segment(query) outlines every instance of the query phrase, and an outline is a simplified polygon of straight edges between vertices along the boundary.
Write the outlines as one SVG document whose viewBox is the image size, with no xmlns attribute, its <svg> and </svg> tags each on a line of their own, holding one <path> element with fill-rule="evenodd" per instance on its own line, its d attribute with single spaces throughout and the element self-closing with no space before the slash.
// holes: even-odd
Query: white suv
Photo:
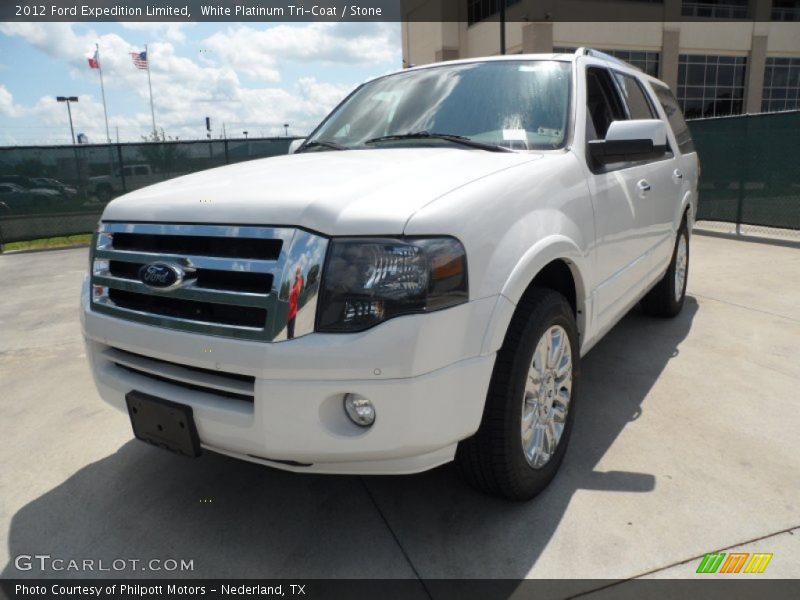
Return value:
<svg viewBox="0 0 800 600">
<path fill-rule="evenodd" d="M 563 458 L 574 419 L 583 355 L 639 300 L 649 314 L 669 318 L 680 311 L 684 301 L 691 231 L 696 205 L 698 160 L 675 98 L 663 83 L 615 59 L 588 49 L 572 55 L 520 55 L 457 61 L 410 69 L 369 81 L 352 92 L 293 154 L 228 166 L 170 180 L 120 197 L 106 207 L 91 253 L 91 268 L 82 299 L 82 320 L 94 377 L 101 397 L 129 413 L 135 436 L 192 457 L 204 449 L 297 472 L 377 474 L 414 473 L 455 460 L 468 481 L 487 491 L 516 499 L 533 497 L 549 483 Z"/>
</svg>

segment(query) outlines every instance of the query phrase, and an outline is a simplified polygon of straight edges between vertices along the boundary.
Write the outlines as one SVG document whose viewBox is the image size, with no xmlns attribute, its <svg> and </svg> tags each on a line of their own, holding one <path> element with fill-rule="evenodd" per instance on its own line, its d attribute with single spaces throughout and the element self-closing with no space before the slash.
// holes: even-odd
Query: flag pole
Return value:
<svg viewBox="0 0 800 600">
<path fill-rule="evenodd" d="M 100 59 L 99 50 L 99 44 L 96 44 L 96 50 L 97 64 L 100 78 L 101 88 L 101 92 L 103 103 L 104 110 L 105 126 L 107 137 L 107 142 L 111 143 L 108 121 L 107 109 L 102 70 Z"/>
<path fill-rule="evenodd" d="M 158 133 L 156 127 L 154 112 L 152 89 L 151 79 L 150 72 L 150 58 L 147 45 L 145 43 L 145 51 L 147 70 L 149 91 L 150 93 L 150 101 L 153 130 L 154 141 L 158 141 Z"/>
</svg>

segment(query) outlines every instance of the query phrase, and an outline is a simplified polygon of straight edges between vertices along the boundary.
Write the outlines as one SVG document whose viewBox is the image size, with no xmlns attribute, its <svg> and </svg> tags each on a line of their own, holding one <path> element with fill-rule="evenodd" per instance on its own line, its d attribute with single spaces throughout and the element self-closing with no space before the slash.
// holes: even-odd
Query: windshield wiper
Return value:
<svg viewBox="0 0 800 600">
<path fill-rule="evenodd" d="M 479 142 L 465 136 L 451 134 L 435 133 L 424 131 L 411 133 L 388 135 L 373 138 L 364 142 L 366 144 L 378 143 L 383 141 L 429 139 L 443 140 L 464 146 L 481 149 L 494 152 L 512 152 L 512 149 L 497 145 Z"/>
<path fill-rule="evenodd" d="M 301 152 L 309 148 L 318 147 L 322 147 L 335 150 L 348 150 L 349 148 L 335 142 L 323 140 L 313 140 L 315 141 L 310 141 L 303 145 L 299 152 Z"/>
</svg>

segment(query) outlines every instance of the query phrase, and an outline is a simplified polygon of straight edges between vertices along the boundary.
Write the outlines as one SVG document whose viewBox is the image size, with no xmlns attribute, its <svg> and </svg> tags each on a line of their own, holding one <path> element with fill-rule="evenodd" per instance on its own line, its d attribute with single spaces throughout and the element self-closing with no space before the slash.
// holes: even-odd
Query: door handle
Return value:
<svg viewBox="0 0 800 600">
<path fill-rule="evenodd" d="M 676 180 L 680 180 L 683 179 L 683 174 L 679 169 L 675 169 L 673 173 L 673 175 Z"/>
<path fill-rule="evenodd" d="M 640 180 L 637 184 L 638 189 L 642 193 L 650 191 L 651 187 L 649 183 L 645 180 Z"/>
</svg>

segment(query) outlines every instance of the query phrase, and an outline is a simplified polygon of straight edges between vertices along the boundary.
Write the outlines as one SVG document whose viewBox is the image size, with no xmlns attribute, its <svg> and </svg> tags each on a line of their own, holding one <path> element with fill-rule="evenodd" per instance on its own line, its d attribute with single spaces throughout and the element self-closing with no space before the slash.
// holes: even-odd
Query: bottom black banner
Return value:
<svg viewBox="0 0 800 600">
<path fill-rule="evenodd" d="M 453 580 L 448 579 L 418 580 L 414 579 L 336 580 L 186 580 L 42 579 L 16 580 L 0 580 L 3 597 L 8 599 L 49 598 L 72 600 L 91 598 L 153 600 L 157 599 L 206 598 L 210 600 L 235 597 L 353 600 L 367 599 L 488 600 L 509 598 L 520 599 L 557 599 L 580 598 L 605 599 L 657 599 L 718 598 L 728 600 L 749 598 L 800 599 L 800 580 L 740 579 L 709 578 L 686 580 L 663 579 L 609 580 L 495 580 L 475 579 Z"/>
</svg>

